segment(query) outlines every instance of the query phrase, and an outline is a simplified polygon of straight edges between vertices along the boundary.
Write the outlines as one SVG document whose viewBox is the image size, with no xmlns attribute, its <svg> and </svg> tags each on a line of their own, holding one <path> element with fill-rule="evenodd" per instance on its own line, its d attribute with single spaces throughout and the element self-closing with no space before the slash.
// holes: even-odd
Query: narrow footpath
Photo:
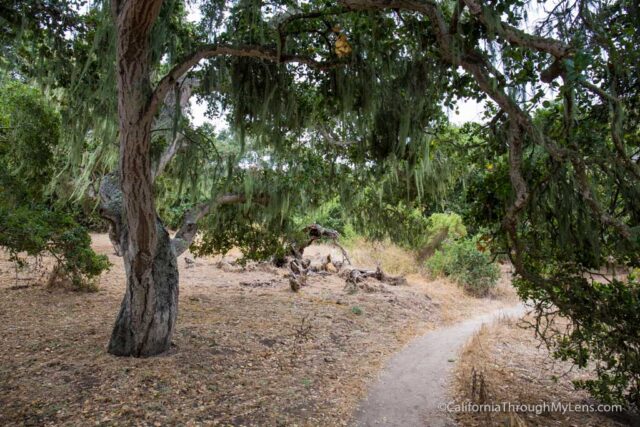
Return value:
<svg viewBox="0 0 640 427">
<path fill-rule="evenodd" d="M 432 331 L 414 340 L 402 350 L 391 358 L 370 390 L 368 395 L 360 404 L 354 416 L 354 426 L 359 427 L 379 426 L 426 427 L 448 427 L 456 425 L 442 408 L 447 402 L 447 386 L 452 367 L 460 349 L 482 324 L 490 322 L 502 316 L 519 316 L 525 313 L 525 306 L 520 305 L 509 308 L 502 309 L 446 327 Z"/>
</svg>

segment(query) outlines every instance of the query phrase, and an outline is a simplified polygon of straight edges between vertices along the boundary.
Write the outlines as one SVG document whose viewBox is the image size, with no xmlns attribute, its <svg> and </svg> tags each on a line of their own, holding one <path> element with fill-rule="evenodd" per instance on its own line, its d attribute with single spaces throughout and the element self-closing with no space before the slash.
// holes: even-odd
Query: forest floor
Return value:
<svg viewBox="0 0 640 427">
<path fill-rule="evenodd" d="M 453 406 L 472 403 L 501 406 L 499 411 L 471 412 L 457 412 L 453 414 L 458 425 L 467 427 L 530 426 L 550 427 L 555 426 L 606 427 L 629 425 L 619 418 L 620 414 L 598 412 L 598 404 L 585 392 L 576 390 L 571 381 L 593 377 L 589 370 L 578 370 L 569 363 L 552 358 L 547 349 L 535 338 L 533 329 L 526 327 L 532 323 L 528 316 L 521 317 L 503 317 L 480 328 L 461 351 L 454 370 L 454 379 L 451 383 L 449 400 Z M 503 403 L 511 404 L 511 410 L 501 410 L 507 406 Z M 593 407 L 597 412 L 589 412 Z M 557 403 L 564 404 L 561 409 Z"/>
<path fill-rule="evenodd" d="M 347 293 L 344 280 L 336 276 L 310 276 L 309 284 L 298 293 L 291 292 L 284 270 L 260 263 L 242 268 L 216 258 L 198 258 L 190 269 L 180 257 L 180 309 L 173 350 L 164 356 L 148 359 L 118 358 L 107 354 L 105 350 L 124 289 L 124 272 L 121 259 L 114 256 L 106 235 L 93 235 L 93 246 L 98 252 L 108 254 L 114 266 L 101 279 L 98 293 L 81 293 L 45 286 L 43 277 L 16 281 L 15 269 L 4 253 L 0 252 L 0 332 L 0 425 L 347 425 L 356 406 L 385 362 L 414 336 L 444 325 L 517 303 L 505 268 L 498 288 L 490 298 L 479 299 L 468 296 L 460 288 L 446 280 L 430 280 L 421 273 L 409 255 L 394 246 L 360 244 L 349 250 L 355 265 L 372 269 L 378 261 L 388 274 L 407 274 L 408 285 L 395 287 L 381 284 L 373 279 L 365 292 Z M 332 247 L 314 244 L 304 254 L 317 260 L 331 252 L 340 257 Z M 18 275 L 22 279 L 29 276 L 29 272 Z"/>
</svg>

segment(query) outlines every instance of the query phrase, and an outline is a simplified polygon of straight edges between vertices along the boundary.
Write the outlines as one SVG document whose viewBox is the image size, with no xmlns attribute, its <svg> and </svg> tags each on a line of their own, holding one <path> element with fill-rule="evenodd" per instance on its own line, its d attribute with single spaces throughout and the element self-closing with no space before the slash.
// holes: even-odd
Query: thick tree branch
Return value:
<svg viewBox="0 0 640 427">
<path fill-rule="evenodd" d="M 578 79 L 578 83 L 590 91 L 594 93 L 603 99 L 603 101 L 608 102 L 617 103 L 622 101 L 619 98 L 611 94 L 599 87 L 583 79 Z"/>
<path fill-rule="evenodd" d="M 310 67 L 318 69 L 328 69 L 340 65 L 342 61 L 319 61 L 310 57 L 284 54 L 279 53 L 276 49 L 267 48 L 262 46 L 236 46 L 214 45 L 206 45 L 201 47 L 185 57 L 182 61 L 171 69 L 166 76 L 162 78 L 156 87 L 151 97 L 145 113 L 147 117 L 153 117 L 167 94 L 176 82 L 201 60 L 218 56 L 226 56 L 247 57 L 282 63 L 295 63 L 304 64 Z"/>
<path fill-rule="evenodd" d="M 100 214 L 109 224 L 109 236 L 117 256 L 123 256 L 123 245 L 126 240 L 126 227 L 123 221 L 122 193 L 117 172 L 103 176 L 99 191 L 100 197 Z M 244 203 L 248 200 L 243 194 L 224 194 L 209 202 L 200 204 L 186 213 L 183 219 L 183 224 L 171 241 L 177 256 L 183 253 L 191 244 L 197 232 L 197 221 L 204 217 L 214 208 L 218 206 Z M 260 197 L 254 200 L 260 203 L 266 203 L 266 197 Z"/>
<path fill-rule="evenodd" d="M 532 35 L 500 20 L 492 7 L 483 5 L 481 0 L 463 0 L 469 9 L 472 15 L 476 17 L 486 28 L 503 38 L 511 44 L 550 54 L 556 58 L 561 59 L 567 56 L 570 52 L 567 46 L 557 40 L 550 38 Z"/>
</svg>

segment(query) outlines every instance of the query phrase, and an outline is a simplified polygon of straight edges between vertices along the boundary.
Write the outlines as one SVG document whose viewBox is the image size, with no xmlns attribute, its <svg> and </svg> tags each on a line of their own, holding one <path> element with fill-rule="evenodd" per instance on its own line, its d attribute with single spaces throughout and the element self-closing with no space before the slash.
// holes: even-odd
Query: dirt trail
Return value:
<svg viewBox="0 0 640 427">
<path fill-rule="evenodd" d="M 439 407 L 447 402 L 446 386 L 450 370 L 459 350 L 477 329 L 483 324 L 503 316 L 521 315 L 526 311 L 522 305 L 503 309 L 456 324 L 430 332 L 414 340 L 390 360 L 369 392 L 368 396 L 361 403 L 354 417 L 354 425 L 358 427 L 373 426 L 434 427 L 447 427 L 455 425 Z"/>
</svg>

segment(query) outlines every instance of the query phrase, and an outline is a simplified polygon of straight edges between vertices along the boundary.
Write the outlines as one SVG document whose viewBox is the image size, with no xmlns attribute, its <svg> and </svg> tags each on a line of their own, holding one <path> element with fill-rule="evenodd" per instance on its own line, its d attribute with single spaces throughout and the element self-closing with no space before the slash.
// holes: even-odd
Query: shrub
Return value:
<svg viewBox="0 0 640 427">
<path fill-rule="evenodd" d="M 60 117 L 38 90 L 29 86 L 16 82 L 0 85 L 0 142 L 0 187 L 5 191 L 4 198 L 20 203 L 26 203 L 42 198 L 53 175 L 54 153 L 60 137 Z"/>
<path fill-rule="evenodd" d="M 56 259 L 56 264 L 49 280 L 50 284 L 62 281 L 70 284 L 75 290 L 96 290 L 95 279 L 105 270 L 109 268 L 110 264 L 106 256 L 96 254 L 90 247 L 91 239 L 86 229 L 76 223 L 70 215 L 49 210 L 42 207 L 19 207 L 8 211 L 0 205 L 0 246 L 6 247 L 10 256 L 10 260 L 20 265 L 25 265 L 24 256 L 38 256 L 44 254 L 50 255 Z"/>
<path fill-rule="evenodd" d="M 499 276 L 499 268 L 491 260 L 487 254 L 478 250 L 477 246 L 478 238 L 473 239 L 449 240 L 444 242 L 441 249 L 436 251 L 426 262 L 426 266 L 432 274 L 438 276 L 442 275 L 450 277 L 472 294 L 478 296 L 485 296 L 497 283 Z"/>
<path fill-rule="evenodd" d="M 455 213 L 433 213 L 428 219 L 428 227 L 426 231 L 428 235 L 433 235 L 442 230 L 446 230 L 448 235 L 453 238 L 459 238 L 467 236 L 467 231 L 461 216 Z"/>
<path fill-rule="evenodd" d="M 426 221 L 426 228 L 422 244 L 419 248 L 418 259 L 423 260 L 434 254 L 435 251 L 440 248 L 443 242 L 448 239 L 457 239 L 467 236 L 467 230 L 463 223 L 461 216 L 455 213 L 433 213 Z"/>
</svg>

